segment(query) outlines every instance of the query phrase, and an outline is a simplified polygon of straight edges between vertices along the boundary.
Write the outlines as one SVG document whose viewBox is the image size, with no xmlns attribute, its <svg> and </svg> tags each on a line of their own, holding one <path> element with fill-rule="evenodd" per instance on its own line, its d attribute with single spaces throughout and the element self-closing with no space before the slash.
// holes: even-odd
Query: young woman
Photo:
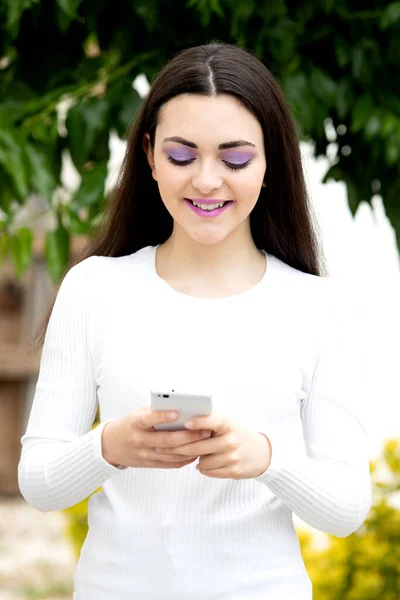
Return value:
<svg viewBox="0 0 400 600">
<path fill-rule="evenodd" d="M 21 492 L 30 504 L 43 512 L 72 506 L 102 486 L 102 491 L 89 497 L 89 529 L 76 570 L 74 600 L 226 599 L 312 600 L 312 591 L 292 519 L 293 513 L 315 528 L 345 538 L 363 524 L 371 504 L 367 435 L 360 419 L 363 383 L 356 336 L 345 311 L 345 298 L 336 282 L 322 274 L 316 230 L 306 192 L 296 129 L 281 90 L 268 69 L 252 54 L 234 46 L 216 43 L 183 50 L 155 78 L 130 134 L 116 194 L 109 205 L 101 234 L 64 278 L 49 319 L 44 322 L 45 337 L 38 382 L 27 429 L 22 441 L 19 480 Z M 165 411 L 150 411 L 150 390 L 172 388 L 193 392 L 212 391 L 213 414 L 197 417 L 181 431 L 156 431 L 155 426 L 173 419 Z M 91 428 L 99 405 L 102 424 Z"/>
</svg>

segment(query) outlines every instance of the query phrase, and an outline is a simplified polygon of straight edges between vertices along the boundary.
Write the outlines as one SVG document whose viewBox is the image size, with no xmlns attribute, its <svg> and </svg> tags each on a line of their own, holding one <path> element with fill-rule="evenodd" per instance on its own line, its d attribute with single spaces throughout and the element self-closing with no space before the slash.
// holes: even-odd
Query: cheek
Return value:
<svg viewBox="0 0 400 600">
<path fill-rule="evenodd" d="M 190 170 L 190 166 L 178 166 L 171 164 L 165 160 L 164 160 L 160 168 L 160 172 L 162 176 L 163 180 L 171 182 L 171 184 L 178 184 L 182 181 L 185 181 L 189 178 L 191 169 Z"/>
<path fill-rule="evenodd" d="M 245 174 L 243 173 L 241 177 L 231 180 L 231 188 L 234 192 L 237 199 L 247 203 L 253 203 L 257 200 L 259 195 L 262 182 L 262 175 L 254 172 L 250 174 L 250 172 Z"/>
<path fill-rule="evenodd" d="M 185 169 L 182 167 L 177 167 L 166 165 L 164 165 L 157 170 L 157 175 L 159 190 L 162 197 L 165 203 L 176 200 L 183 188 L 187 184 L 188 175 L 184 173 Z"/>
</svg>

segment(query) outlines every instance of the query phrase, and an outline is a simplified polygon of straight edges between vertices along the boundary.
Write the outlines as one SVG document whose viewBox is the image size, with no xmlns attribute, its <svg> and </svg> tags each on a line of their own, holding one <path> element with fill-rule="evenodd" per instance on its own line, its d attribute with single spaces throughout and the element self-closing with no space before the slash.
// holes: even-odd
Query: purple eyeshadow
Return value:
<svg viewBox="0 0 400 600">
<path fill-rule="evenodd" d="M 174 160 L 181 161 L 191 160 L 191 159 L 195 158 L 195 154 L 183 148 L 171 149 L 165 151 L 167 155 L 174 159 Z"/>
<path fill-rule="evenodd" d="M 236 165 L 242 164 L 247 162 L 254 157 L 254 154 L 246 152 L 227 152 L 222 155 L 223 160 Z"/>
</svg>

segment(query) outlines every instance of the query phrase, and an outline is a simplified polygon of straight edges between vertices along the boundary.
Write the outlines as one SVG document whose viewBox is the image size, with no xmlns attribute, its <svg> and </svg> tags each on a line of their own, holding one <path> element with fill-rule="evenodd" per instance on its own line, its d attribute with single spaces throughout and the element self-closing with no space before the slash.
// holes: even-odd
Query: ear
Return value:
<svg viewBox="0 0 400 600">
<path fill-rule="evenodd" d="M 149 165 L 152 172 L 152 177 L 157 181 L 156 172 L 154 158 L 154 151 L 151 145 L 150 138 L 149 134 L 147 133 L 143 136 L 142 145 L 143 149 L 146 155 L 148 162 Z"/>
</svg>

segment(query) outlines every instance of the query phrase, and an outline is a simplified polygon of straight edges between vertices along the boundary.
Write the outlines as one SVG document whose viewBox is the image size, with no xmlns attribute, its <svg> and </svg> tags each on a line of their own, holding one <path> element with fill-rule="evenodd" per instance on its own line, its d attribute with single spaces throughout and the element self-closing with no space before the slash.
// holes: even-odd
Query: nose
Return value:
<svg viewBox="0 0 400 600">
<path fill-rule="evenodd" d="M 223 182 L 223 177 L 219 174 L 217 169 L 209 163 L 204 163 L 203 165 L 199 166 L 197 171 L 194 175 L 192 179 L 192 183 L 194 187 L 200 191 L 203 195 L 209 194 L 212 190 L 219 189 Z"/>
</svg>

